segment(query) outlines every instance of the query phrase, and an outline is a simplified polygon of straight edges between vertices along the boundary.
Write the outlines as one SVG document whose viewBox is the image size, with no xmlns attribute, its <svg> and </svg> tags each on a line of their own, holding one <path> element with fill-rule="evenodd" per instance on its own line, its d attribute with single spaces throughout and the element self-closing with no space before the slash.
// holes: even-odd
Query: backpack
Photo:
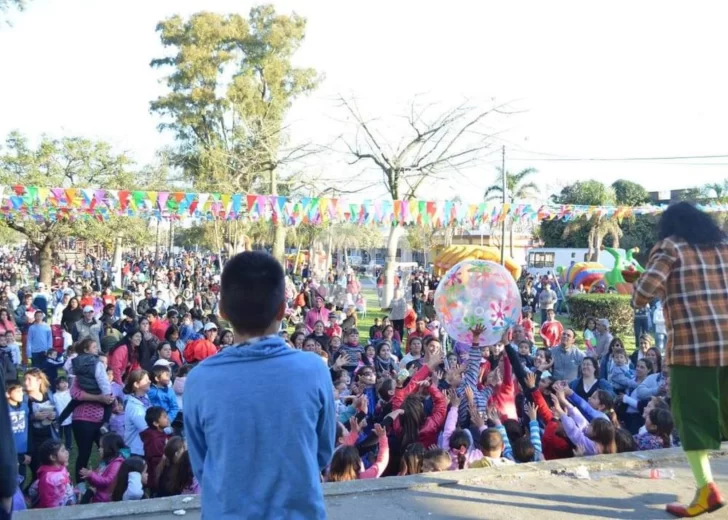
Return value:
<svg viewBox="0 0 728 520">
<path fill-rule="evenodd" d="M 2 350 L 0 353 L 0 372 L 2 372 L 3 379 L 6 385 L 11 381 L 17 381 L 17 368 L 13 362 L 11 354 L 9 352 Z"/>
</svg>

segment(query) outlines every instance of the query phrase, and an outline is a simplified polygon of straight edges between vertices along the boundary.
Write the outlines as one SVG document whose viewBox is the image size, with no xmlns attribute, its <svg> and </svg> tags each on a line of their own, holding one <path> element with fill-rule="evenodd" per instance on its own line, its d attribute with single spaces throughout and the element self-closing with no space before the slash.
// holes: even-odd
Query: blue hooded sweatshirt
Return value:
<svg viewBox="0 0 728 520">
<path fill-rule="evenodd" d="M 268 336 L 248 345 L 230 347 L 203 361 L 190 372 L 185 383 L 184 422 L 192 468 L 201 488 L 202 518 L 219 520 L 244 518 L 267 519 L 313 520 L 326 518 L 320 474 L 330 461 L 334 449 L 336 421 L 333 387 L 329 370 L 317 354 L 290 349 L 279 336 Z"/>
</svg>

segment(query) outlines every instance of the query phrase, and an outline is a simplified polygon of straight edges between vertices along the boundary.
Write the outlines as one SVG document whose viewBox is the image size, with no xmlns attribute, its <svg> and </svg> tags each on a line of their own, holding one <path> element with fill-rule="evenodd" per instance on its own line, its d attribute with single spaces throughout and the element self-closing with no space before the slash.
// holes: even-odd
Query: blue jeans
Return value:
<svg viewBox="0 0 728 520">
<path fill-rule="evenodd" d="M 645 315 L 636 315 L 634 319 L 634 325 L 635 343 L 638 348 L 639 346 L 639 339 L 642 334 L 648 334 L 650 325 L 649 321 L 649 316 Z"/>
</svg>

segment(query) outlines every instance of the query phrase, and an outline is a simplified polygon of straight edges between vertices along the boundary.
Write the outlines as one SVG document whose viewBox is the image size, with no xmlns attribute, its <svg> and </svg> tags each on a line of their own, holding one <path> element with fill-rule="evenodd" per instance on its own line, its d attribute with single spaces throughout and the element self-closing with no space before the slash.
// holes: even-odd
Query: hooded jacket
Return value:
<svg viewBox="0 0 728 520">
<path fill-rule="evenodd" d="M 110 502 L 116 477 L 125 458 L 118 456 L 110 461 L 104 468 L 94 472 L 89 473 L 85 480 L 97 490 L 91 500 L 92 503 L 101 503 Z"/>
<path fill-rule="evenodd" d="M 57 466 L 43 465 L 38 469 L 37 486 L 38 500 L 36 508 L 52 508 L 75 504 L 76 500 L 68 469 L 64 466 Z"/>
<path fill-rule="evenodd" d="M 320 475 L 333 454 L 336 425 L 336 416 L 331 379 L 328 369 L 317 354 L 291 349 L 278 335 L 263 337 L 249 345 L 229 347 L 196 366 L 187 376 L 184 400 L 184 422 L 192 468 L 201 488 L 205 490 L 201 499 L 203 517 L 224 520 L 242 518 L 285 518 L 293 520 L 324 520 L 326 516 Z M 277 420 L 269 421 L 272 408 L 296 428 L 281 428 Z"/>
<path fill-rule="evenodd" d="M 165 446 L 169 436 L 162 431 L 152 428 L 150 428 L 139 433 L 144 446 L 144 457 L 147 464 L 148 472 L 148 479 L 147 486 L 153 490 L 157 489 L 157 469 L 164 455 Z"/>
</svg>

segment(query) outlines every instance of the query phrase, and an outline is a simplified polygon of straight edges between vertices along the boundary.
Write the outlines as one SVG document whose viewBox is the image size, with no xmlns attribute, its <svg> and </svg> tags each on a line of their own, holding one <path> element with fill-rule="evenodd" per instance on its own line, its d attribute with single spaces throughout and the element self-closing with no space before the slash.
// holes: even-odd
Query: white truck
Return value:
<svg viewBox="0 0 728 520">
<path fill-rule="evenodd" d="M 586 248 L 530 248 L 527 253 L 527 264 L 526 269 L 529 274 L 537 276 L 542 276 L 549 273 L 555 274 L 556 268 L 560 266 L 565 269 L 569 267 L 572 263 L 576 263 L 588 261 L 589 250 Z M 600 250 L 597 262 L 603 265 L 607 270 L 611 270 L 614 266 L 614 259 L 611 254 Z"/>
</svg>

